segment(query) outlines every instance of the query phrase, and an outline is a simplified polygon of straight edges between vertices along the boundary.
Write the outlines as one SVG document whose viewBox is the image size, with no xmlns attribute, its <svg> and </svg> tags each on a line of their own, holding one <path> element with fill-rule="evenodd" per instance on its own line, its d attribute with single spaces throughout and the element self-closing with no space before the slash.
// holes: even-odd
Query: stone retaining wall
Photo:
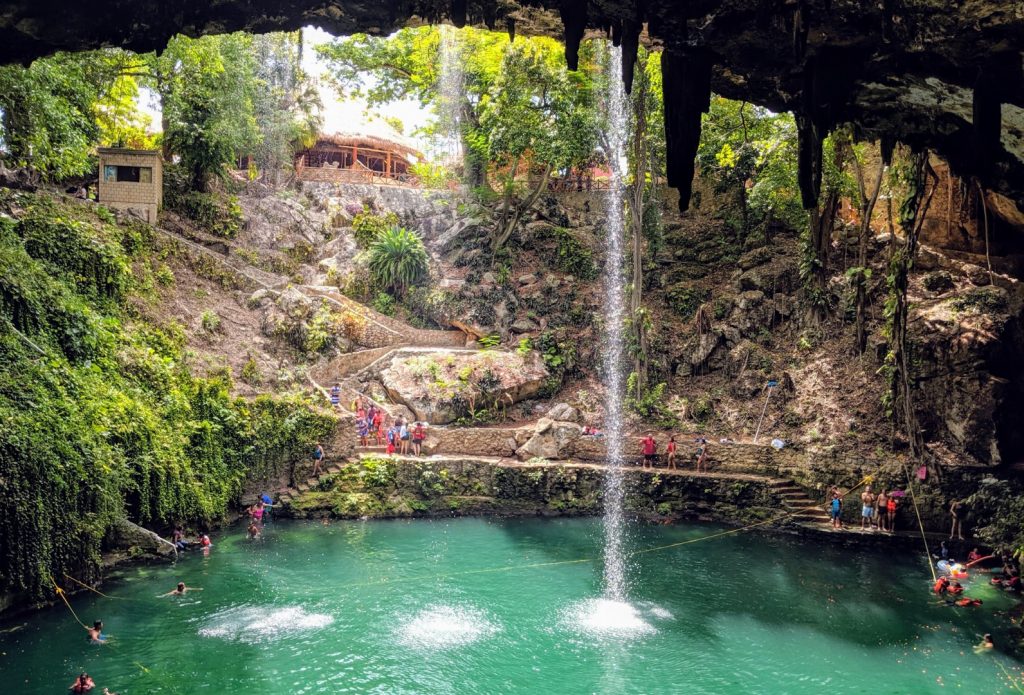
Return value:
<svg viewBox="0 0 1024 695">
<path fill-rule="evenodd" d="M 521 515 L 589 515 L 601 513 L 605 469 L 585 464 L 528 464 L 449 458 L 441 460 L 396 460 L 380 459 L 352 463 L 340 473 L 323 479 L 317 489 L 301 495 L 289 507 L 290 514 L 301 518 L 330 515 L 345 518 L 480 514 Z M 701 518 L 746 521 L 768 518 L 778 514 L 778 502 L 766 479 L 737 476 L 698 476 L 629 469 L 624 472 L 626 492 L 625 505 L 628 512 L 651 519 Z"/>
</svg>

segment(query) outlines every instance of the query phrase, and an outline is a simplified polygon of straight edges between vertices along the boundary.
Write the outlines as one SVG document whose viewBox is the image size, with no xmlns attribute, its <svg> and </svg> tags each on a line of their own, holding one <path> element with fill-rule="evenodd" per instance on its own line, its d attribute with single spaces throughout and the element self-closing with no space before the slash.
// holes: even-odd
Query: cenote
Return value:
<svg viewBox="0 0 1024 695">
<path fill-rule="evenodd" d="M 969 590 L 986 601 L 981 609 L 945 607 L 928 594 L 929 572 L 918 557 L 849 550 L 784 536 L 744 532 L 628 557 L 631 609 L 602 602 L 601 527 L 598 519 L 475 519 L 452 520 L 303 522 L 273 521 L 261 541 L 248 541 L 240 528 L 218 536 L 210 554 L 187 554 L 177 564 L 129 568 L 102 588 L 111 598 L 77 594 L 70 602 L 82 620 L 104 619 L 109 645 L 90 645 L 63 604 L 6 624 L 0 641 L 2 682 L 22 693 L 58 692 L 83 669 L 113 691 L 158 693 L 426 693 L 798 693 L 839 692 L 924 693 L 960 688 L 973 693 L 1006 692 L 1004 671 L 1019 672 L 1020 664 L 999 653 L 976 655 L 971 647 L 1009 602 L 981 581 Z M 629 528 L 628 547 L 635 550 L 675 544 L 721 532 L 723 526 L 682 524 L 673 526 L 636 525 Z M 181 597 L 157 598 L 180 580 L 204 590 Z"/>
</svg>

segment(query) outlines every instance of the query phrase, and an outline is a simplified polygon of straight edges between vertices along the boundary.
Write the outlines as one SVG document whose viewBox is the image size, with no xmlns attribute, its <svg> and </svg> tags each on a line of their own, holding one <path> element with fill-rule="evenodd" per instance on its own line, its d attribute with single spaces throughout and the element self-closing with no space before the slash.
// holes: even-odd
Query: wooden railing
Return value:
<svg viewBox="0 0 1024 695">
<path fill-rule="evenodd" d="M 360 163 L 358 167 L 347 168 L 316 166 L 306 166 L 304 156 L 296 162 L 295 171 L 296 176 L 299 180 L 335 183 L 353 183 L 408 186 L 409 187 L 420 187 L 419 178 L 409 173 L 393 173 L 389 174 L 371 169 Z"/>
</svg>

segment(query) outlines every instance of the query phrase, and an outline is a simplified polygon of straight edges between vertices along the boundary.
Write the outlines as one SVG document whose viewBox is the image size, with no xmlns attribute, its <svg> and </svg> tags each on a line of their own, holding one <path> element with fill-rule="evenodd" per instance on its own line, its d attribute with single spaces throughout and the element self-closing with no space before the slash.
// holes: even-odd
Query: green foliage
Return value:
<svg viewBox="0 0 1024 695">
<path fill-rule="evenodd" d="M 626 405 L 629 410 L 641 416 L 646 424 L 651 424 L 664 429 L 669 429 L 677 427 L 679 423 L 678 418 L 668 409 L 664 403 L 666 384 L 662 382 L 647 390 L 640 396 L 636 397 L 638 377 L 636 372 L 631 372 L 627 381 L 627 392 Z"/>
<path fill-rule="evenodd" d="M 516 350 L 517 354 L 525 357 L 533 348 L 532 340 L 528 337 L 522 337 L 519 341 Z"/>
<path fill-rule="evenodd" d="M 390 488 L 395 484 L 396 476 L 396 464 L 392 459 L 381 457 L 371 456 L 362 460 L 362 470 L 360 474 L 366 486 L 373 488 Z"/>
<path fill-rule="evenodd" d="M 229 239 L 235 238 L 242 227 L 244 221 L 240 205 L 236 196 L 217 192 L 189 191 L 187 181 L 183 180 L 181 171 L 172 166 L 165 168 L 165 203 L 168 208 L 188 218 L 210 234 Z"/>
<path fill-rule="evenodd" d="M 552 227 L 545 235 L 555 240 L 557 255 L 554 266 L 565 272 L 570 273 L 582 280 L 591 280 L 597 276 L 597 270 L 591 250 L 582 244 L 574 235 L 571 230 L 560 227 Z"/>
<path fill-rule="evenodd" d="M 368 266 L 375 285 L 379 288 L 393 292 L 400 297 L 405 295 L 407 289 L 424 281 L 428 276 L 428 256 L 422 240 L 415 232 L 399 227 L 394 227 L 381 233 L 370 246 L 368 252 Z"/>
<path fill-rule="evenodd" d="M 364 97 L 372 107 L 411 97 L 434 109 L 440 118 L 426 128 L 427 134 L 450 136 L 453 120 L 466 155 L 466 173 L 470 184 L 493 196 L 483 177 L 486 162 L 496 162 L 514 175 L 516 160 L 538 168 L 548 163 L 556 169 L 571 165 L 591 155 L 595 136 L 595 112 L 593 96 L 593 64 L 571 74 L 564 66 L 564 47 L 555 40 L 544 37 L 518 37 L 511 43 L 505 33 L 466 28 L 442 38 L 443 30 L 436 26 L 403 29 L 385 38 L 357 34 L 317 47 L 342 91 L 354 98 Z M 440 60 L 442 41 L 446 41 L 462 68 L 463 82 L 455 103 L 445 97 Z M 506 175 L 502 187 L 512 182 Z"/>
<path fill-rule="evenodd" d="M 987 313 L 991 314 L 1005 312 L 1008 306 L 1008 299 L 1005 291 L 997 287 L 988 286 L 984 287 L 973 288 L 956 296 L 952 301 L 952 306 L 958 311 L 968 313 Z"/>
<path fill-rule="evenodd" d="M 372 306 L 375 311 L 388 316 L 393 316 L 395 312 L 396 304 L 395 298 L 385 292 L 378 292 L 373 301 Z"/>
<path fill-rule="evenodd" d="M 457 176 L 450 168 L 438 163 L 428 162 L 416 162 L 410 167 L 410 171 L 416 178 L 421 186 L 427 188 L 447 190 L 451 184 L 457 182 Z"/>
<path fill-rule="evenodd" d="M 233 161 L 238 153 L 252 150 L 260 139 L 254 112 L 254 100 L 259 89 L 256 77 L 256 64 L 251 35 L 236 33 L 191 39 L 180 34 L 171 39 L 161 54 L 145 58 L 161 99 L 165 125 L 164 139 L 171 151 L 179 155 L 192 190 L 205 191 L 211 176 L 223 176 L 227 164 Z"/>
<path fill-rule="evenodd" d="M 105 52 L 80 54 L 59 54 L 33 62 L 28 68 L 12 65 L 0 67 L 0 142 L 7 165 L 32 166 L 47 178 L 57 180 L 86 173 L 95 166 L 90 151 L 100 132 L 94 118 L 93 109 L 100 97 L 104 80 L 102 76 Z"/>
<path fill-rule="evenodd" d="M 223 517 L 229 505 L 237 500 L 246 481 L 270 478 L 307 456 L 313 441 L 331 432 L 335 421 L 300 399 L 261 397 L 248 401 L 231 398 L 227 378 L 198 378 L 187 371 L 182 330 L 176 324 L 160 327 L 130 316 L 131 262 L 146 249 L 146 236 L 133 227 L 115 227 L 27 195 L 11 200 L 0 197 L 0 209 L 17 210 L 18 221 L 0 215 L 0 361 L 0 511 L 6 521 L 0 528 L 0 592 L 24 591 L 34 599 L 53 596 L 46 575 L 89 577 L 96 572 L 102 540 L 113 521 L 123 517 L 162 531 L 175 521 L 209 524 Z M 13 327 L 46 353 L 42 357 Z"/>
<path fill-rule="evenodd" d="M 355 216 L 352 221 L 353 234 L 357 244 L 360 248 L 367 249 L 385 232 L 399 225 L 399 217 L 393 212 L 388 212 L 382 215 L 376 213 L 365 206 L 363 211 Z"/>
<path fill-rule="evenodd" d="M 221 320 L 216 311 L 210 310 L 204 310 L 201 315 L 201 327 L 208 333 L 215 333 L 219 332 L 221 324 Z"/>
<path fill-rule="evenodd" d="M 501 335 L 496 333 L 481 337 L 478 342 L 483 350 L 492 350 L 500 346 L 501 340 Z"/>
<path fill-rule="evenodd" d="M 699 307 L 707 301 L 710 296 L 710 291 L 701 287 L 678 284 L 666 290 L 665 297 L 669 307 L 682 317 L 686 319 L 691 319 Z"/>
<path fill-rule="evenodd" d="M 246 383 L 252 386 L 261 386 L 264 382 L 264 378 L 261 370 L 258 364 L 251 354 L 241 369 L 241 379 Z"/>
</svg>

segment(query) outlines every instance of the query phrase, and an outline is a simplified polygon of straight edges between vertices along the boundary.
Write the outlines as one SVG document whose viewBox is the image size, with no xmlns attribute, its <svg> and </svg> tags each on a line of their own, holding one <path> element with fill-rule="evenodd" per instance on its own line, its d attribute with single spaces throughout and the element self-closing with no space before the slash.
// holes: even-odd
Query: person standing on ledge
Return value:
<svg viewBox="0 0 1024 695">
<path fill-rule="evenodd" d="M 884 488 L 883 488 L 876 497 L 874 515 L 878 529 L 883 532 L 887 530 L 886 522 L 888 498 Z"/>
<path fill-rule="evenodd" d="M 329 393 L 329 397 L 331 405 L 335 408 L 340 408 L 341 387 L 339 382 L 336 382 L 331 388 Z"/>
<path fill-rule="evenodd" d="M 862 524 L 861 529 L 872 528 L 873 524 L 874 501 L 875 497 L 871 490 L 871 486 L 867 486 L 861 495 L 862 509 Z"/>
<path fill-rule="evenodd" d="M 676 450 L 677 446 L 673 435 L 667 445 L 667 464 L 670 469 L 675 470 L 676 468 Z"/>
<path fill-rule="evenodd" d="M 706 472 L 708 445 L 706 438 L 702 437 L 698 437 L 694 442 L 697 443 L 696 456 L 696 470 L 698 473 L 702 471 Z"/>
<path fill-rule="evenodd" d="M 422 444 L 426 437 L 426 433 L 425 424 L 420 421 L 416 421 L 412 432 L 413 452 L 415 456 L 419 457 L 421 454 Z"/>
<path fill-rule="evenodd" d="M 643 464 L 643 468 L 653 467 L 657 458 L 657 445 L 652 435 L 649 432 L 642 441 Z"/>
<path fill-rule="evenodd" d="M 960 513 L 962 510 L 962 501 L 955 499 L 951 502 L 949 510 L 952 523 L 949 539 L 953 539 L 955 535 L 958 539 L 963 540 L 962 531 L 962 526 L 960 517 Z"/>
<path fill-rule="evenodd" d="M 838 530 L 842 530 L 841 512 L 842 514 L 842 498 L 837 488 L 833 488 L 832 493 L 832 498 L 829 504 L 830 515 L 833 529 Z"/>
</svg>

